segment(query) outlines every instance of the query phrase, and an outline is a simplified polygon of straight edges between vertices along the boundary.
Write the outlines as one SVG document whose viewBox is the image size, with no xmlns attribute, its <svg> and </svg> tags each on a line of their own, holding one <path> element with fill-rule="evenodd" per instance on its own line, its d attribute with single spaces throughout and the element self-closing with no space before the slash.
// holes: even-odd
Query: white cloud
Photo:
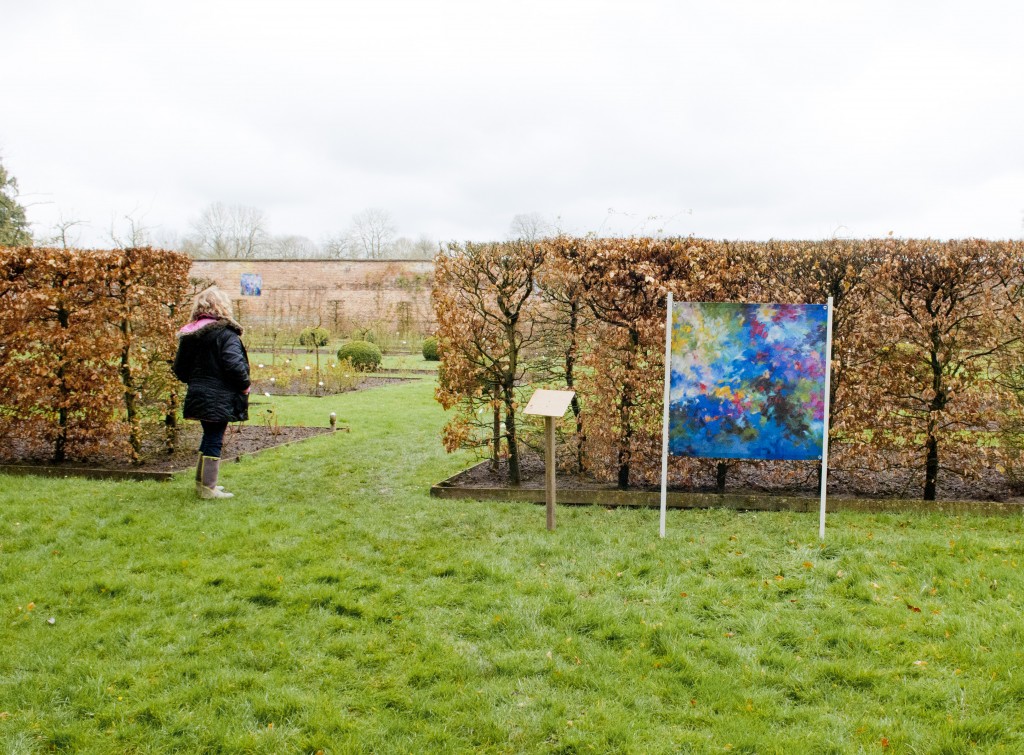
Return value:
<svg viewBox="0 0 1024 755">
<path fill-rule="evenodd" d="M 577 232 L 631 233 L 663 231 L 727 238 L 854 236 L 1020 236 L 1024 193 L 1024 101 L 1017 94 L 1024 58 L 1018 39 L 1024 8 L 1011 3 L 892 2 L 523 2 L 500 5 L 456 0 L 433 2 L 73 2 L 48 0 L 7 8 L 0 64 L 16 73 L 5 82 L 0 155 L 20 183 L 31 219 L 43 230 L 61 213 L 91 220 L 92 243 L 102 243 L 111 217 L 144 210 L 147 224 L 180 231 L 211 201 L 259 206 L 276 232 L 319 237 L 343 229 L 352 214 L 368 206 L 387 208 L 407 236 L 427 233 L 441 239 L 502 238 L 515 213 L 538 211 Z"/>
</svg>

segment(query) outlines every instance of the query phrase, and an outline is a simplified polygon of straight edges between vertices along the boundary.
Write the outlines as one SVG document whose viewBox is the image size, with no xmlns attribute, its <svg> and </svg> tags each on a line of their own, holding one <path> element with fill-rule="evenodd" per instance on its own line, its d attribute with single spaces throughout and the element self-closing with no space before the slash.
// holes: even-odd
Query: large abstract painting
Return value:
<svg viewBox="0 0 1024 755">
<path fill-rule="evenodd" d="M 673 306 L 669 414 L 669 453 L 677 456 L 744 459 L 821 459 L 825 410 L 827 305 L 738 304 L 734 303 L 678 303 Z"/>
</svg>

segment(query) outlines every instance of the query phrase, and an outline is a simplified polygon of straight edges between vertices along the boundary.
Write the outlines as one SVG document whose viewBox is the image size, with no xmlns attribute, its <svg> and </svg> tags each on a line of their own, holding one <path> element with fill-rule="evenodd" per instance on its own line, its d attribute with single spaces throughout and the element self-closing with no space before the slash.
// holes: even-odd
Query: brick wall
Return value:
<svg viewBox="0 0 1024 755">
<path fill-rule="evenodd" d="M 434 324 L 430 297 L 434 271 L 433 261 L 363 260 L 232 260 L 194 260 L 190 275 L 193 279 L 216 284 L 231 296 L 238 319 L 247 329 L 257 331 L 276 328 L 291 329 L 320 325 L 339 335 L 349 335 L 356 327 L 382 329 L 393 336 L 419 338 L 432 332 Z"/>
</svg>

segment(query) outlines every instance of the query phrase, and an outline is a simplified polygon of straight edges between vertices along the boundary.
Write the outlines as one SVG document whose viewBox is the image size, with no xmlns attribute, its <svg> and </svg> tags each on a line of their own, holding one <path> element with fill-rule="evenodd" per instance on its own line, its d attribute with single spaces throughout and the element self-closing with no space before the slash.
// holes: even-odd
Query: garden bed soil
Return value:
<svg viewBox="0 0 1024 755">
<path fill-rule="evenodd" d="M 1002 476 L 994 472 L 979 480 L 964 480 L 950 475 L 940 490 L 939 501 L 925 501 L 908 497 L 911 493 L 881 497 L 861 493 L 845 486 L 841 475 L 830 475 L 827 509 L 831 511 L 848 510 L 871 511 L 939 511 L 949 513 L 1024 514 L 1024 498 L 1013 495 Z M 788 487 L 772 487 L 755 464 L 742 464 L 731 467 L 725 492 L 717 492 L 711 474 L 687 488 L 668 488 L 667 506 L 671 508 L 726 508 L 740 510 L 819 511 L 820 499 L 816 479 Z M 430 491 L 433 497 L 523 502 L 543 504 L 545 500 L 544 459 L 536 453 L 522 456 L 520 486 L 508 484 L 506 463 L 502 461 L 496 471 L 486 460 L 433 486 Z M 557 504 L 578 505 L 660 507 L 660 488 L 656 486 L 639 486 L 624 490 L 611 483 L 588 477 L 559 472 L 556 477 L 556 500 Z"/>
<path fill-rule="evenodd" d="M 88 462 L 69 462 L 57 465 L 43 459 L 0 465 L 0 473 L 65 477 L 70 476 L 123 479 L 169 479 L 173 473 L 189 470 L 196 466 L 201 430 L 198 423 L 186 422 L 181 429 L 177 446 L 172 455 L 160 450 L 145 449 L 141 463 L 135 464 L 119 459 L 98 457 Z M 236 460 L 243 456 L 332 432 L 329 427 L 312 427 L 290 426 L 272 427 L 243 424 L 230 426 L 225 436 L 221 459 Z"/>
</svg>

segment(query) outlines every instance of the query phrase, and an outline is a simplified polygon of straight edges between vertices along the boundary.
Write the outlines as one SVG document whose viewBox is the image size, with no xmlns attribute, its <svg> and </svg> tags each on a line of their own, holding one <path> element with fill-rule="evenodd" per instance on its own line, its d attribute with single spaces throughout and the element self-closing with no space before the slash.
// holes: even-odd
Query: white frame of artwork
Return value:
<svg viewBox="0 0 1024 755">
<path fill-rule="evenodd" d="M 660 537 L 664 538 L 666 534 L 667 504 L 667 480 L 669 448 L 669 416 L 671 377 L 671 358 L 673 303 L 673 296 L 670 290 L 667 296 L 663 406 L 663 432 L 660 509 Z M 826 499 L 828 468 L 828 445 L 830 416 L 831 360 L 833 317 L 833 297 L 827 297 L 827 321 L 826 328 L 824 398 L 824 427 L 822 437 L 822 470 L 820 488 L 819 536 L 823 541 L 825 533 Z"/>
</svg>

